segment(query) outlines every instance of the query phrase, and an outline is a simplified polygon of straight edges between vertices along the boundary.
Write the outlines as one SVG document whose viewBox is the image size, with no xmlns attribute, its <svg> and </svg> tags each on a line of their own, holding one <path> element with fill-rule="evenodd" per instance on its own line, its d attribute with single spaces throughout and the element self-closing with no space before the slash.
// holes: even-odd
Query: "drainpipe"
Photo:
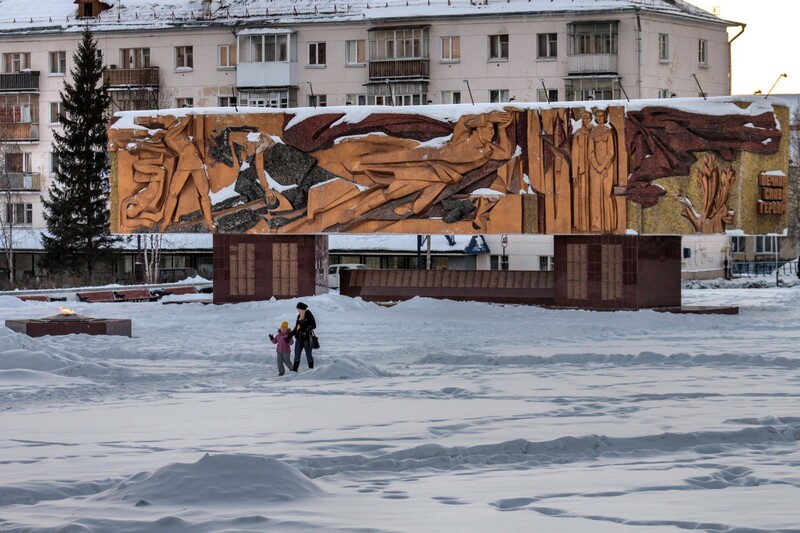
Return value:
<svg viewBox="0 0 800 533">
<path fill-rule="evenodd" d="M 642 80 L 641 76 L 642 66 L 642 32 L 640 16 L 640 8 L 636 6 L 635 10 L 636 14 L 637 34 L 637 77 L 638 97 L 642 99 Z"/>
<path fill-rule="evenodd" d="M 727 49 L 728 57 L 728 70 L 729 68 L 728 77 L 728 94 L 731 94 L 732 90 L 732 60 L 731 45 L 737 38 L 743 34 L 746 28 L 746 23 L 740 23 L 739 25 L 741 29 L 739 31 L 728 43 L 728 51 Z"/>
</svg>

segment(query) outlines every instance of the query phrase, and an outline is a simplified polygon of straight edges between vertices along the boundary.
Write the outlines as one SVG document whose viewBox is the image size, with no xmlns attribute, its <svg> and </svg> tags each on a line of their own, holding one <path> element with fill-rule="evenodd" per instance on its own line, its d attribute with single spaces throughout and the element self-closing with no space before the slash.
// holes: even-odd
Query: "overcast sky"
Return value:
<svg viewBox="0 0 800 533">
<path fill-rule="evenodd" d="M 717 15 L 725 19 L 747 24 L 745 32 L 732 43 L 732 94 L 753 94 L 757 89 L 766 94 L 781 74 L 786 73 L 788 77 L 780 79 L 772 93 L 800 93 L 800 62 L 795 53 L 797 47 L 798 15 L 800 15 L 800 2 L 796 0 L 687 0 L 696 5 L 711 12 L 716 9 Z M 731 39 L 738 32 L 739 28 L 729 29 Z"/>
</svg>

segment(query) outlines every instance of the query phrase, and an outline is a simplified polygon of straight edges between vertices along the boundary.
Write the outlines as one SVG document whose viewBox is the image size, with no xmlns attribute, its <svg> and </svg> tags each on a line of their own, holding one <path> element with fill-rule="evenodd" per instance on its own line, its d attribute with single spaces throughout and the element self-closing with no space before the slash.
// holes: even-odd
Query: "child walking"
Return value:
<svg viewBox="0 0 800 533">
<path fill-rule="evenodd" d="M 294 343 L 289 334 L 289 325 L 287 321 L 282 322 L 278 331 L 277 335 L 269 334 L 269 337 L 272 343 L 278 345 L 276 346 L 277 356 L 277 364 L 280 377 L 285 374 L 285 368 L 292 369 L 291 354 L 290 346 Z"/>
</svg>

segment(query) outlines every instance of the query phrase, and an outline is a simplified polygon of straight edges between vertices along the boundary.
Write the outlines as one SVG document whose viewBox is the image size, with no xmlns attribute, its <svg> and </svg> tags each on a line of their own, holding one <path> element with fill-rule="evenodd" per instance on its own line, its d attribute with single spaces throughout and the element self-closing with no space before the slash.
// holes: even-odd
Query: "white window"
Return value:
<svg viewBox="0 0 800 533">
<path fill-rule="evenodd" d="M 460 36 L 446 36 L 441 38 L 441 51 L 442 49 L 441 57 L 442 61 L 455 62 L 460 61 Z"/>
<path fill-rule="evenodd" d="M 489 95 L 489 101 L 492 103 L 498 103 L 509 102 L 509 90 L 505 89 L 501 89 L 499 90 L 490 90 Z"/>
<path fill-rule="evenodd" d="M 237 54 L 235 45 L 218 45 L 218 69 L 232 69 L 236 67 L 236 62 Z"/>
<path fill-rule="evenodd" d="M 179 46 L 175 48 L 176 54 L 176 69 L 187 70 L 193 69 L 193 46 Z"/>
<path fill-rule="evenodd" d="M 308 107 L 327 107 L 327 95 L 314 94 L 316 95 L 308 95 Z"/>
<path fill-rule="evenodd" d="M 745 236 L 730 236 L 731 249 L 731 253 L 745 253 Z"/>
<path fill-rule="evenodd" d="M 12 224 L 27 225 L 32 224 L 32 204 L 28 203 L 7 203 L 5 211 L 5 221 Z"/>
<path fill-rule="evenodd" d="M 502 34 L 500 35 L 493 35 L 489 36 L 489 60 L 508 59 L 509 57 L 509 40 L 507 34 Z"/>
<path fill-rule="evenodd" d="M 369 32 L 369 60 L 400 59 L 415 59 L 428 58 L 428 28 L 378 30 Z"/>
<path fill-rule="evenodd" d="M 549 271 L 553 270 L 553 256 L 539 256 L 539 271 Z"/>
<path fill-rule="evenodd" d="M 326 66 L 326 42 L 319 42 L 317 43 L 309 43 L 308 48 L 308 64 L 312 66 Z"/>
<path fill-rule="evenodd" d="M 777 238 L 777 236 L 756 236 L 756 254 L 774 254 L 778 253 L 779 249 Z"/>
<path fill-rule="evenodd" d="M 537 57 L 540 59 L 557 59 L 557 33 L 545 33 L 543 34 L 538 34 L 538 39 Z"/>
<path fill-rule="evenodd" d="M 577 23 L 568 25 L 568 32 L 567 51 L 568 55 L 605 54 L 617 54 L 618 50 L 618 22 L 598 22 L 596 23 Z"/>
<path fill-rule="evenodd" d="M 366 41 L 362 39 L 360 40 L 350 40 L 346 41 L 346 65 L 364 65 L 366 61 Z"/>
<path fill-rule="evenodd" d="M 248 35 L 240 37 L 239 43 L 239 63 L 280 62 L 295 61 L 295 54 L 293 50 L 290 58 L 289 52 L 289 35 Z"/>
<path fill-rule="evenodd" d="M 659 60 L 663 62 L 669 61 L 669 36 L 666 34 L 659 34 L 658 38 L 659 54 Z"/>
<path fill-rule="evenodd" d="M 136 68 L 150 68 L 150 48 L 128 48 L 120 50 L 120 67 L 129 69 Z"/>
<path fill-rule="evenodd" d="M 243 106 L 256 107 L 285 108 L 289 107 L 289 90 L 277 91 L 249 91 L 240 93 L 239 104 Z"/>
<path fill-rule="evenodd" d="M 441 96 L 441 104 L 461 104 L 461 91 L 442 91 Z"/>
<path fill-rule="evenodd" d="M 669 98 L 669 91 L 666 89 L 658 89 L 658 98 L 661 99 Z"/>
<path fill-rule="evenodd" d="M 66 74 L 66 51 L 55 51 L 49 53 L 49 57 L 50 61 L 49 70 L 50 74 Z"/>
<path fill-rule="evenodd" d="M 62 113 L 62 101 L 56 102 L 50 102 L 50 115 L 49 122 L 52 124 L 59 124 L 59 117 Z"/>
<path fill-rule="evenodd" d="M 706 39 L 700 39 L 698 43 L 698 61 L 701 66 L 708 66 L 708 44 Z"/>
<path fill-rule="evenodd" d="M 558 90 L 554 89 L 547 89 L 545 92 L 545 89 L 537 89 L 537 102 L 554 102 L 558 101 Z"/>
<path fill-rule="evenodd" d="M 51 173 L 56 173 L 58 169 L 59 164 L 58 157 L 56 152 L 50 152 L 50 169 Z"/>
<path fill-rule="evenodd" d="M 185 97 L 181 98 L 176 98 L 176 107 L 181 108 L 189 108 L 193 107 L 193 98 Z"/>
<path fill-rule="evenodd" d="M 347 94 L 346 97 L 346 102 L 345 100 L 346 105 L 366 105 L 367 99 L 366 94 Z"/>
<path fill-rule="evenodd" d="M 236 96 L 219 96 L 218 99 L 218 107 L 236 107 Z"/>
<path fill-rule="evenodd" d="M 24 53 L 7 53 L 3 54 L 3 72 L 8 73 L 18 73 L 26 69 L 30 68 L 30 53 L 26 52 Z"/>
<path fill-rule="evenodd" d="M 507 255 L 490 255 L 490 270 L 509 270 L 509 264 Z"/>
</svg>

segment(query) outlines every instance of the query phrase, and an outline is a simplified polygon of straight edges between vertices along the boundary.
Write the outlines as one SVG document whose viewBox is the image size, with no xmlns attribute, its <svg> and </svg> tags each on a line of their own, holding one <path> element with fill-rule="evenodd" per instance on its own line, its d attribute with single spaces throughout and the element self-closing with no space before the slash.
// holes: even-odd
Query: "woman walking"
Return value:
<svg viewBox="0 0 800 533">
<path fill-rule="evenodd" d="M 298 312 L 296 324 L 290 335 L 296 339 L 292 371 L 297 372 L 300 365 L 302 351 L 305 350 L 309 370 L 314 368 L 312 339 L 316 325 L 315 317 L 304 302 L 299 302 L 296 307 Z"/>
</svg>

